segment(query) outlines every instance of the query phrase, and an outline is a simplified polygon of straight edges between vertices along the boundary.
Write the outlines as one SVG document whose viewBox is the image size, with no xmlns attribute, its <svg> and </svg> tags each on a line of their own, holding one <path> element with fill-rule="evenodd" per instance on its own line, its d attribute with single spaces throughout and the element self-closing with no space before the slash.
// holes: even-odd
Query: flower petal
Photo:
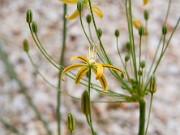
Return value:
<svg viewBox="0 0 180 135">
<path fill-rule="evenodd" d="M 108 85 L 105 77 L 104 76 L 103 74 L 98 80 L 99 80 L 103 90 L 103 92 L 107 92 L 108 88 Z M 94 68 L 92 68 L 93 72 L 96 74 L 97 74 L 97 70 Z"/>
<path fill-rule="evenodd" d="M 95 6 L 92 6 L 92 10 L 95 14 L 101 18 L 103 18 L 103 14 L 102 10 Z"/>
<path fill-rule="evenodd" d="M 102 64 L 103 67 L 107 67 L 107 68 L 115 70 L 121 72 L 124 76 L 125 74 L 126 73 L 119 68 L 108 64 Z"/>
<path fill-rule="evenodd" d="M 143 4 L 146 5 L 149 1 L 150 0 L 143 0 Z"/>
<path fill-rule="evenodd" d="M 87 66 L 86 67 L 82 67 L 78 72 L 75 79 L 75 84 L 78 84 L 80 80 L 85 74 L 89 69 Z"/>
<path fill-rule="evenodd" d="M 66 15 L 65 18 L 71 20 L 77 17 L 78 17 L 79 13 L 79 12 L 80 11 L 76 10 L 70 15 Z"/>
<path fill-rule="evenodd" d="M 79 63 L 75 64 L 69 66 L 64 69 L 61 75 L 61 79 L 64 80 L 63 75 L 67 72 L 73 69 L 85 66 L 85 64 Z"/>
<path fill-rule="evenodd" d="M 100 79 L 98 78 L 102 77 L 103 73 L 103 67 L 100 63 L 96 63 L 94 64 L 96 67 L 97 71 L 96 75 L 96 79 Z"/>
<path fill-rule="evenodd" d="M 84 56 L 73 56 L 72 58 L 71 56 L 71 61 L 72 61 L 77 58 L 81 59 L 83 62 L 87 63 L 88 61 L 88 59 Z"/>
<path fill-rule="evenodd" d="M 79 0 L 58 0 L 66 4 L 76 4 L 78 1 Z"/>
</svg>

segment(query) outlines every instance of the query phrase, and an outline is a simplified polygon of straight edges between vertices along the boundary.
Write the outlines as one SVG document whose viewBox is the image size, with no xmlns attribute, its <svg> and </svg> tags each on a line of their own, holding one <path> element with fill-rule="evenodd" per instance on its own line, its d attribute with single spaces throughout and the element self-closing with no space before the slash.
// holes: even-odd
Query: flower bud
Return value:
<svg viewBox="0 0 180 135">
<path fill-rule="evenodd" d="M 126 43 L 126 47 L 129 51 L 131 48 L 131 43 L 129 42 Z"/>
<path fill-rule="evenodd" d="M 86 20 L 89 25 L 91 22 L 91 15 L 89 14 L 86 16 Z"/>
<path fill-rule="evenodd" d="M 138 30 L 139 34 L 139 36 L 143 36 L 144 34 L 144 27 L 141 25 Z"/>
<path fill-rule="evenodd" d="M 99 27 L 97 30 L 98 31 L 96 31 L 98 36 L 101 37 L 102 35 L 102 31 Z"/>
<path fill-rule="evenodd" d="M 144 12 L 144 19 L 147 21 L 149 18 L 149 13 L 146 9 Z"/>
<path fill-rule="evenodd" d="M 162 34 L 165 35 L 167 34 L 167 26 L 164 24 L 162 28 Z"/>
<path fill-rule="evenodd" d="M 86 116 L 90 114 L 90 100 L 88 91 L 84 91 L 81 97 L 81 105 L 82 111 Z"/>
<path fill-rule="evenodd" d="M 28 9 L 26 12 L 26 21 L 27 23 L 31 23 L 33 19 L 33 15 L 31 9 Z"/>
<path fill-rule="evenodd" d="M 140 76 L 142 76 L 142 71 L 140 69 L 138 72 L 139 77 Z"/>
<path fill-rule="evenodd" d="M 39 32 L 38 31 L 38 27 L 36 22 L 34 20 L 32 23 L 32 31 L 35 33 Z"/>
<path fill-rule="evenodd" d="M 140 63 L 140 67 L 143 68 L 147 65 L 146 64 L 144 60 L 143 59 Z"/>
<path fill-rule="evenodd" d="M 127 62 L 130 58 L 129 54 L 128 53 L 125 57 L 125 62 Z"/>
<path fill-rule="evenodd" d="M 29 51 L 29 47 L 28 40 L 26 39 L 24 39 L 23 44 L 24 51 L 28 53 Z"/>
<path fill-rule="evenodd" d="M 149 90 L 151 94 L 152 92 L 152 94 L 156 92 L 157 88 L 156 79 L 155 75 L 152 75 L 150 79 L 150 87 Z"/>
<path fill-rule="evenodd" d="M 72 114 L 70 112 L 67 116 L 67 125 L 70 132 L 72 132 L 75 128 L 75 120 Z"/>
<path fill-rule="evenodd" d="M 114 34 L 115 34 L 116 37 L 119 37 L 120 33 L 118 29 L 116 29 Z"/>
<path fill-rule="evenodd" d="M 83 8 L 83 0 L 78 0 L 77 4 L 77 8 L 79 12 L 82 12 Z"/>
</svg>

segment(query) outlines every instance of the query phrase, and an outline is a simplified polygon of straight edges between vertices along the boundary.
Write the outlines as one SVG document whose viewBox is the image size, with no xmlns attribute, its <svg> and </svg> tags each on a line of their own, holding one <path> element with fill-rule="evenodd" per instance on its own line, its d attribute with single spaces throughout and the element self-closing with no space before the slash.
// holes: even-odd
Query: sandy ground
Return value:
<svg viewBox="0 0 180 135">
<path fill-rule="evenodd" d="M 32 9 L 34 18 L 39 26 L 39 31 L 38 35 L 47 51 L 57 62 L 60 56 L 62 27 L 62 4 L 56 0 L 52 1 L 48 0 L 41 0 L 37 1 L 33 0 L 0 0 L 0 38 L 4 43 L 2 47 L 8 54 L 10 60 L 14 66 L 20 79 L 25 86 L 27 91 L 43 117 L 47 122 L 54 135 L 57 135 L 56 114 L 56 90 L 51 87 L 42 80 L 35 72 L 27 56 L 23 51 L 22 46 L 23 39 L 27 38 L 30 44 L 30 53 L 42 74 L 53 84 L 57 86 L 58 71 L 44 58 L 35 45 L 30 34 L 25 18 L 26 9 Z M 148 135 L 180 135 L 180 130 L 179 126 L 180 120 L 180 104 L 179 100 L 180 94 L 179 88 L 180 86 L 180 57 L 179 48 L 180 42 L 179 38 L 180 32 L 179 26 L 171 42 L 167 52 L 158 70 L 157 75 L 158 90 L 154 96 L 151 118 L 149 128 Z M 29 107 L 16 82 L 8 77 L 5 67 L 0 60 L 0 108 L 0 116 L 15 126 L 18 130 L 27 135 L 46 135 L 42 125 L 38 120 L 30 107 Z M 93 103 L 93 118 L 94 128 L 98 131 L 99 135 L 136 135 L 138 127 L 138 117 L 139 113 L 137 104 L 115 104 Z M 127 27 L 125 17 L 125 10 L 120 1 L 107 0 L 97 1 L 98 6 L 104 11 L 104 19 L 97 18 L 97 24 L 103 31 L 103 35 L 102 39 L 110 57 L 116 66 L 121 66 L 117 54 L 114 35 L 114 31 L 117 27 L 121 32 L 119 44 L 121 49 L 128 38 Z M 157 45 L 161 32 L 161 28 L 167 7 L 167 3 L 162 0 L 157 1 L 151 0 L 147 7 L 143 7 L 141 0 L 135 0 L 133 3 L 133 16 L 143 20 L 142 8 L 146 8 L 150 11 L 149 30 L 149 41 L 148 39 L 149 48 L 148 55 L 151 56 L 155 53 L 153 50 Z M 66 53 L 65 60 L 65 66 L 71 64 L 69 57 L 76 55 L 86 55 L 88 43 L 84 36 L 78 19 L 72 21 L 68 21 L 68 32 Z M 62 95 L 62 135 L 68 134 L 66 126 L 66 117 L 69 111 L 74 114 L 77 122 L 76 130 L 73 135 L 90 134 L 90 130 L 87 124 L 84 116 L 81 111 L 79 102 L 65 95 Z M 172 32 L 172 29 L 180 15 L 180 0 L 174 0 L 167 23 L 168 23 L 169 32 Z M 75 86 L 72 80 L 68 79 L 63 85 L 63 90 L 67 91 L 78 98 L 86 87 L 81 86 Z M 14 135 L 1 124 L 0 123 L 0 135 Z M 119 84 L 109 77 L 108 81 L 110 85 L 110 88 L 118 90 Z M 71 13 L 77 6 L 68 6 L 68 13 Z M 101 96 L 94 92 L 92 98 L 97 99 Z M 149 96 L 146 97 L 147 101 L 149 101 Z M 136 31 L 134 36 L 137 36 Z"/>
</svg>

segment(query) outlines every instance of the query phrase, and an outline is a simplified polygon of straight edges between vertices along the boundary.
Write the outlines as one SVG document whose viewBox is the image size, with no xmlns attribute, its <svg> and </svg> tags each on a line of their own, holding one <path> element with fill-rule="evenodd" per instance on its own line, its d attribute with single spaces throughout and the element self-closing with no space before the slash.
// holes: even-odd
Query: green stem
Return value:
<svg viewBox="0 0 180 135">
<path fill-rule="evenodd" d="M 147 135 L 148 127 L 149 127 L 150 117 L 152 107 L 153 95 L 154 94 L 151 94 L 151 98 L 150 103 L 148 115 L 147 126 L 146 125 L 145 135 Z"/>
<path fill-rule="evenodd" d="M 59 70 L 58 86 L 56 87 L 58 87 L 57 96 L 57 117 L 58 131 L 58 135 L 61 135 L 61 90 L 60 92 L 61 86 L 61 78 L 62 70 Z M 60 65 L 63 66 L 64 64 L 64 57 L 66 45 L 67 25 L 67 21 L 65 17 L 65 16 L 67 12 L 67 6 L 65 3 L 63 6 L 63 34 L 62 47 L 60 61 Z"/>
<path fill-rule="evenodd" d="M 139 108 L 140 115 L 139 116 L 139 130 L 138 135 L 144 135 L 145 131 L 144 133 L 145 129 L 145 115 L 146 111 L 145 113 L 146 109 L 146 104 L 144 100 L 145 99 L 141 99 L 139 102 L 140 107 Z"/>
<path fill-rule="evenodd" d="M 88 77 L 88 87 L 89 99 L 91 100 L 90 92 L 91 86 L 91 68 L 89 68 Z M 92 121 L 91 110 L 91 106 L 90 108 L 89 120 L 89 124 L 92 132 L 92 135 L 94 135 L 94 131 Z"/>
</svg>

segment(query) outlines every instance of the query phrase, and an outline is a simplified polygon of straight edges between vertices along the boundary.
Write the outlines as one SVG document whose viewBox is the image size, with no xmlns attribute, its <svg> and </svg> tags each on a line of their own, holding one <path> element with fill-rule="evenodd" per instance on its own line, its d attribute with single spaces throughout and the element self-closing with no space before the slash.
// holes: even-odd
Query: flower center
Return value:
<svg viewBox="0 0 180 135">
<path fill-rule="evenodd" d="M 88 56 L 87 57 L 89 61 L 90 65 L 91 64 L 95 62 L 96 56 L 95 47 L 93 47 L 92 52 L 90 47 L 89 46 L 88 52 Z"/>
</svg>

